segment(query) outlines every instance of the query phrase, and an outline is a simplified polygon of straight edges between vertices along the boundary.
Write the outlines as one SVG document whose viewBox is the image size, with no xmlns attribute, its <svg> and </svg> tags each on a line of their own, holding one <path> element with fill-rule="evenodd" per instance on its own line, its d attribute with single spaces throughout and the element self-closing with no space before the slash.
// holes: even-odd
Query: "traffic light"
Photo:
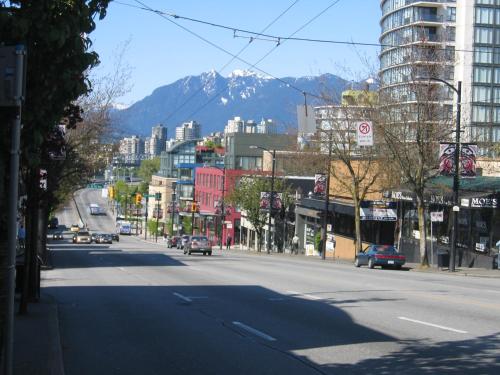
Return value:
<svg viewBox="0 0 500 375">
<path fill-rule="evenodd" d="M 140 205 L 142 201 L 142 194 L 140 193 L 136 193 L 135 196 L 135 203 L 136 205 Z"/>
<path fill-rule="evenodd" d="M 197 208 L 197 206 L 196 202 L 192 202 L 191 206 L 191 210 L 192 212 L 196 212 Z"/>
<path fill-rule="evenodd" d="M 108 195 L 110 199 L 114 199 L 115 197 L 115 190 L 114 186 L 108 186 Z"/>
<path fill-rule="evenodd" d="M 161 201 L 162 195 L 162 193 L 161 192 L 157 192 L 156 194 L 155 192 L 155 200 L 157 201 Z"/>
</svg>

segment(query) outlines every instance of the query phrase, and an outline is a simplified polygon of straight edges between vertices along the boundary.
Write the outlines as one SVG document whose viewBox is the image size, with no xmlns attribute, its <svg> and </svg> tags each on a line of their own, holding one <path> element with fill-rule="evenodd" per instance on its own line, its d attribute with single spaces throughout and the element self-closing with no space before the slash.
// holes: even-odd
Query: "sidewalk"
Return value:
<svg viewBox="0 0 500 375">
<path fill-rule="evenodd" d="M 21 316 L 17 314 L 18 306 L 16 302 L 16 312 L 14 324 L 14 362 L 13 375 L 64 375 L 64 371 L 59 331 L 58 313 L 57 304 L 51 300 L 50 296 L 42 294 L 39 303 L 30 303 L 28 307 L 28 313 Z"/>
</svg>

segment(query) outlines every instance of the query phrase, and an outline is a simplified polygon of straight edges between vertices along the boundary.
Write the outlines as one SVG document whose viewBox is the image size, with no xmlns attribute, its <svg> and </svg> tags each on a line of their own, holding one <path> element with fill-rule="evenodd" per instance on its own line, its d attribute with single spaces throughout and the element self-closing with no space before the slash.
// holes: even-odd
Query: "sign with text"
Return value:
<svg viewBox="0 0 500 375">
<path fill-rule="evenodd" d="M 444 216 L 443 211 L 438 211 L 436 212 L 430 212 L 431 222 L 443 222 L 444 218 Z"/>
<path fill-rule="evenodd" d="M 373 125 L 371 121 L 361 121 L 363 122 L 359 122 L 356 124 L 357 136 L 357 145 L 360 146 L 373 146 Z"/>
<path fill-rule="evenodd" d="M 360 208 L 360 212 L 361 216 L 360 219 L 364 221 L 396 221 L 397 217 L 397 214 L 395 209 L 368 207 L 370 208 Z"/>
</svg>

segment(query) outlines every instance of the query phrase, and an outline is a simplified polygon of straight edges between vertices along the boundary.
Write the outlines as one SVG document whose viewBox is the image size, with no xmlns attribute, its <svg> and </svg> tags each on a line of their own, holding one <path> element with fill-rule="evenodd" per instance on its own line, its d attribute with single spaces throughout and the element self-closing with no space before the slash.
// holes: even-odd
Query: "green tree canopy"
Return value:
<svg viewBox="0 0 500 375">
<path fill-rule="evenodd" d="M 150 182 L 153 174 L 157 173 L 159 171 L 160 167 L 160 160 L 159 156 L 149 160 L 142 160 L 138 172 L 138 176 L 144 180 L 146 182 Z"/>
</svg>

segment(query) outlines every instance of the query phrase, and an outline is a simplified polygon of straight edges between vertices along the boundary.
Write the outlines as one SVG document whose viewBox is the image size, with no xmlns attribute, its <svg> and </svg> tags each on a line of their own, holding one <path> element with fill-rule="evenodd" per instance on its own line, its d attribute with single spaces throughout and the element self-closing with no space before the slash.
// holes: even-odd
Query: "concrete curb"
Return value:
<svg viewBox="0 0 500 375">
<path fill-rule="evenodd" d="M 59 324 L 59 314 L 58 307 L 57 303 L 53 302 L 50 306 L 49 329 L 51 333 L 50 338 L 50 345 L 48 361 L 50 372 L 51 375 L 63 375 L 65 374 L 61 342 Z"/>
</svg>

